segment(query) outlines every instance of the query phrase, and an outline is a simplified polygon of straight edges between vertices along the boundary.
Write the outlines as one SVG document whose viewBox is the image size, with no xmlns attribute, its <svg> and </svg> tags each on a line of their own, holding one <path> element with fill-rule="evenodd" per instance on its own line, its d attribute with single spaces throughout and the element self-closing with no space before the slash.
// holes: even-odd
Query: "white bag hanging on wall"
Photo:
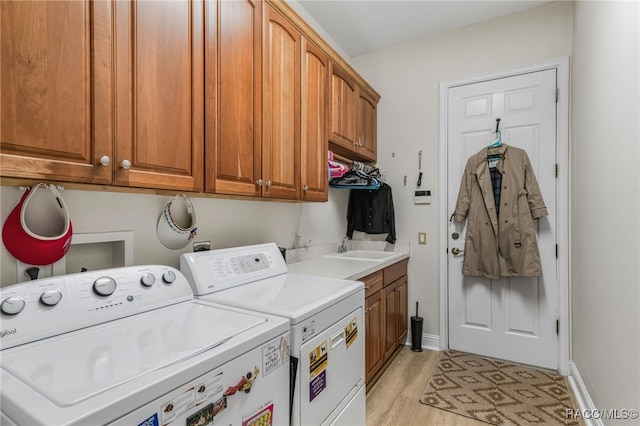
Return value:
<svg viewBox="0 0 640 426">
<path fill-rule="evenodd" d="M 185 194 L 180 195 L 176 195 L 170 202 L 166 204 L 158 220 L 157 229 L 157 235 L 160 242 L 167 248 L 177 250 L 185 247 L 191 239 L 195 237 L 197 231 L 195 210 L 191 201 Z"/>
</svg>

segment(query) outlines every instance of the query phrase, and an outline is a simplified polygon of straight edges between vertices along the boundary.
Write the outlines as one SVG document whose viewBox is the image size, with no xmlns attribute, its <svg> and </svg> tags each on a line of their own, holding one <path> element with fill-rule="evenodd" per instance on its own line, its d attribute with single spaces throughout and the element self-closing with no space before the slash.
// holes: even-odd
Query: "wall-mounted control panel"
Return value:
<svg viewBox="0 0 640 426">
<path fill-rule="evenodd" d="M 430 204 L 431 202 L 431 191 L 429 190 L 425 190 L 423 191 L 415 191 L 414 201 L 416 205 L 419 204 Z"/>
</svg>

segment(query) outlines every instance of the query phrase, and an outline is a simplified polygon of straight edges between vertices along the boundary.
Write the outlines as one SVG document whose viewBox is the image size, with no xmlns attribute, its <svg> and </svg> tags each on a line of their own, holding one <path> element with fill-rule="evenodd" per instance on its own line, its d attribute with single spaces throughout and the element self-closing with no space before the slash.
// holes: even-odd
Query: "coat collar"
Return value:
<svg viewBox="0 0 640 426">
<path fill-rule="evenodd" d="M 504 160 L 506 159 L 509 146 L 506 144 L 502 144 L 501 146 L 492 148 L 488 147 L 484 148 L 476 154 L 477 161 L 475 169 L 474 168 L 473 173 L 479 176 L 483 174 L 488 171 L 488 166 L 487 162 L 490 155 L 500 155 L 500 160 L 497 165 L 498 170 L 504 175 Z"/>
</svg>

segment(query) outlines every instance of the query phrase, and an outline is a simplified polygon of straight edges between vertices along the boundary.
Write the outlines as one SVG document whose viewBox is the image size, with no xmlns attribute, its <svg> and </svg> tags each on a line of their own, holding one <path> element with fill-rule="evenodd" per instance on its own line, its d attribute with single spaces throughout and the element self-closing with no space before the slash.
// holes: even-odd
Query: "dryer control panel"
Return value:
<svg viewBox="0 0 640 426">
<path fill-rule="evenodd" d="M 180 268 L 193 288 L 195 295 L 200 296 L 234 287 L 288 273 L 286 264 L 279 249 L 275 243 L 263 244 L 202 252 L 182 254 L 180 262 Z"/>
<path fill-rule="evenodd" d="M 2 320 L 0 334 L 0 350 L 61 334 L 181 302 L 193 299 L 193 293 L 184 275 L 175 268 L 159 265 L 146 265 L 100 270 L 46 278 L 25 282 L 2 288 L 0 292 L 0 313 Z"/>
</svg>

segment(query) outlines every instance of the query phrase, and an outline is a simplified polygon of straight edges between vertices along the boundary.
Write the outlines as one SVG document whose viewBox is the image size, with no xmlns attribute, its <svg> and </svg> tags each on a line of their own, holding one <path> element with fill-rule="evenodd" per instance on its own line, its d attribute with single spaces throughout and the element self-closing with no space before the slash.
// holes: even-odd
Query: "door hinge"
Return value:
<svg viewBox="0 0 640 426">
<path fill-rule="evenodd" d="M 558 103 L 559 99 L 559 88 L 556 88 L 555 93 L 555 102 Z"/>
<path fill-rule="evenodd" d="M 558 258 L 559 254 L 559 248 L 557 243 L 555 246 L 555 253 L 556 259 Z"/>
<path fill-rule="evenodd" d="M 556 322 L 556 334 L 559 335 L 559 319 L 557 319 Z"/>
<path fill-rule="evenodd" d="M 556 162 L 555 167 L 555 177 L 557 178 L 559 175 L 559 166 Z"/>
</svg>

